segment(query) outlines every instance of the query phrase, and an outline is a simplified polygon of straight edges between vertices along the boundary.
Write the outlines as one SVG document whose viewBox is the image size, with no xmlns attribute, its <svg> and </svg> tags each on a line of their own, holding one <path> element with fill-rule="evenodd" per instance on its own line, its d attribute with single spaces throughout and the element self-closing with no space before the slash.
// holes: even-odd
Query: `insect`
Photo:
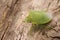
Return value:
<svg viewBox="0 0 60 40">
<path fill-rule="evenodd" d="M 52 19 L 51 15 L 49 14 L 45 11 L 37 11 L 33 10 L 29 12 L 29 16 L 28 14 L 26 21 L 27 19 L 27 22 L 31 22 L 33 24 L 45 24 L 51 21 Z"/>
<path fill-rule="evenodd" d="M 29 13 L 29 14 L 26 19 L 26 20 L 28 23 L 32 23 L 32 27 L 30 29 L 30 33 L 34 32 L 38 32 L 39 31 L 43 33 L 41 34 L 47 34 L 45 32 L 51 29 L 53 29 L 54 30 L 51 25 L 49 27 L 49 23 L 52 21 L 52 17 L 51 14 L 47 12 L 42 10 L 43 11 L 39 11 L 31 10 Z"/>
</svg>

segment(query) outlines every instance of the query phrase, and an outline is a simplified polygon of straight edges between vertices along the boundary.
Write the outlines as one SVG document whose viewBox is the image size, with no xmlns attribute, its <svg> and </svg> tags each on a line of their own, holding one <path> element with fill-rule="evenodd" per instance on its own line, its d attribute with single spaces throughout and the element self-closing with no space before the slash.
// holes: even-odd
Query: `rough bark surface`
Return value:
<svg viewBox="0 0 60 40">
<path fill-rule="evenodd" d="M 60 40 L 60 0 L 0 0 L 0 40 Z M 46 35 L 42 35 L 41 33 L 37 32 L 32 35 L 34 36 L 29 36 L 27 35 L 31 26 L 33 26 L 29 23 L 23 22 L 28 14 L 29 10 L 33 9 L 31 10 L 37 10 L 48 9 L 48 12 L 52 13 L 53 19 L 51 23 L 48 25 L 52 24 L 51 25 L 55 27 L 53 28 L 57 31 L 52 30 L 46 31 L 46 33 L 48 36 L 47 38 Z"/>
</svg>

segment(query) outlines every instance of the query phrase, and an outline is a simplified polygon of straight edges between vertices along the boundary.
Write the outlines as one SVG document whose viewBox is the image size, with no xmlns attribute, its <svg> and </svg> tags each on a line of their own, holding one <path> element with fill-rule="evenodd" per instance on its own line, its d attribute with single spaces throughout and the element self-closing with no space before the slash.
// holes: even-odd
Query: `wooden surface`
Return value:
<svg viewBox="0 0 60 40">
<path fill-rule="evenodd" d="M 60 40 L 60 39 L 57 38 L 55 39 L 55 38 L 51 38 L 55 36 L 59 36 L 60 37 L 60 12 L 59 11 L 60 11 L 60 0 L 0 0 L 0 40 Z M 46 32 L 48 36 L 47 38 L 46 35 L 43 35 L 41 33 L 39 34 L 39 32 L 34 33 L 33 36 L 29 36 L 27 34 L 31 26 L 31 24 L 30 23 L 25 23 L 25 22 L 23 22 L 28 14 L 29 10 L 33 9 L 32 10 L 42 10 L 42 9 L 47 9 L 48 8 L 48 11 L 49 13 L 52 13 L 52 17 L 53 17 L 53 19 L 52 22 L 49 25 L 51 24 L 52 26 L 54 26 L 54 28 L 56 31 L 53 30 L 50 30 Z M 51 36 L 53 36 L 51 37 Z M 56 31 L 57 31 L 57 32 Z"/>
</svg>

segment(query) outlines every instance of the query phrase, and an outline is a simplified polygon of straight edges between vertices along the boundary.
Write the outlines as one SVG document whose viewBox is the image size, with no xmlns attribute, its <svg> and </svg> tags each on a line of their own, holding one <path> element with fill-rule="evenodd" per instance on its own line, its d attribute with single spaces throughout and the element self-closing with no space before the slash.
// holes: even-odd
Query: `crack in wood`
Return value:
<svg viewBox="0 0 60 40">
<path fill-rule="evenodd" d="M 16 1 L 14 0 L 14 1 L 12 1 L 13 5 L 11 4 L 10 10 L 7 12 L 7 17 L 10 17 L 8 15 L 11 15 L 12 12 L 12 14 L 15 4 L 17 4 L 18 0 L 16 0 Z M 3 34 L 1 40 L 3 40 L 4 36 L 8 28 L 9 24 L 8 25 L 6 28 Z M 15 1 L 15 3 L 13 3 Z M 8 6 L 7 7 L 8 8 Z"/>
<path fill-rule="evenodd" d="M 22 29 L 22 32 L 20 32 L 21 37 L 18 39 L 21 40 L 22 34 L 23 36 L 23 32 L 24 26 Z"/>
<path fill-rule="evenodd" d="M 56 13 L 60 11 L 60 6 L 58 7 L 52 11 L 56 11 L 53 13 Z"/>
<path fill-rule="evenodd" d="M 53 1 L 49 2 L 47 9 L 48 10 L 50 6 L 53 2 L 55 0 L 51 0 Z"/>
<path fill-rule="evenodd" d="M 60 1 L 60 0 L 58 0 L 57 3 L 57 5 Z"/>
<path fill-rule="evenodd" d="M 60 36 L 53 36 L 55 37 L 50 37 L 54 39 L 56 38 L 60 39 Z"/>
<path fill-rule="evenodd" d="M 1 40 L 3 40 L 3 38 L 7 29 L 9 28 L 7 27 L 4 32 L 2 36 Z"/>
<path fill-rule="evenodd" d="M 16 3 L 15 1 L 14 5 L 17 4 L 18 0 L 16 0 Z"/>
</svg>

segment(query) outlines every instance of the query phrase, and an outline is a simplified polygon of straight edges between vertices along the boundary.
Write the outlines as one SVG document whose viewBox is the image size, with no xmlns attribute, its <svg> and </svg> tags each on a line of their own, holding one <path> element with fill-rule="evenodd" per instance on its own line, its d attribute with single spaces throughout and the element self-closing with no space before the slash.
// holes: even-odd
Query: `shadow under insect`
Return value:
<svg viewBox="0 0 60 40">
<path fill-rule="evenodd" d="M 31 26 L 30 31 L 35 32 L 39 31 L 39 30 L 41 31 L 46 28 L 44 27 L 47 25 L 32 25 L 32 28 Z"/>
<path fill-rule="evenodd" d="M 42 35 L 46 35 L 47 36 L 46 32 L 50 30 L 52 30 L 57 31 L 54 29 L 53 28 L 50 24 L 49 26 L 49 23 L 45 24 L 39 24 L 35 25 L 37 24 L 32 24 L 32 27 L 30 29 L 29 34 L 33 35 L 34 33 L 39 32 L 39 34 L 42 33 Z"/>
</svg>

